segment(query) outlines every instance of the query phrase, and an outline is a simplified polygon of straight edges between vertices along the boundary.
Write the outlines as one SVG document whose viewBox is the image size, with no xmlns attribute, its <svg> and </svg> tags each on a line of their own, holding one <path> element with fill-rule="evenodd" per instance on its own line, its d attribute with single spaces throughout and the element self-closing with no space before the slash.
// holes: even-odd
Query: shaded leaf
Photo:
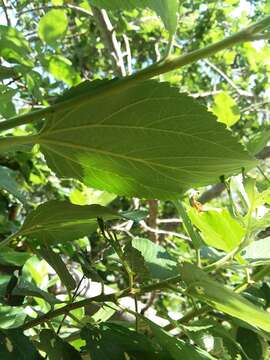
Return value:
<svg viewBox="0 0 270 360">
<path fill-rule="evenodd" d="M 47 329 L 43 329 L 40 334 L 41 347 L 43 351 L 47 354 L 50 360 L 81 360 L 81 357 L 79 352 L 72 346 L 68 343 L 63 340 L 58 336 L 51 330 Z"/>
<path fill-rule="evenodd" d="M 105 207 L 98 205 L 89 205 L 81 206 L 72 204 L 67 201 L 62 201 L 52 200 L 40 205 L 26 217 L 26 219 L 23 225 L 17 234 L 19 236 L 21 235 L 47 243 L 56 243 L 78 239 L 91 234 L 97 227 L 97 217 L 101 217 L 105 219 L 114 219 L 121 218 L 121 215 Z"/>
<path fill-rule="evenodd" d="M 92 360 L 126 360 L 126 353 L 131 360 L 152 359 L 164 359 L 169 360 L 155 348 L 150 339 L 143 335 L 116 324 L 110 323 L 103 323 L 95 327 L 86 327 L 81 331 L 81 336 L 86 342 L 86 346 L 84 349 L 89 353 Z"/>
<path fill-rule="evenodd" d="M 198 360 L 215 360 L 212 356 L 205 351 L 193 345 L 191 345 L 177 338 L 172 336 L 166 332 L 160 327 L 148 319 L 144 318 L 144 321 L 148 324 L 151 329 L 156 340 L 167 354 L 171 356 L 171 358 L 177 360 L 181 359 Z"/>
<path fill-rule="evenodd" d="M 149 278 L 149 272 L 146 266 L 144 258 L 141 252 L 135 248 L 131 242 L 131 241 L 126 244 L 124 248 L 124 252 L 125 258 L 134 274 L 138 275 L 141 279 Z"/>
<path fill-rule="evenodd" d="M 0 166 L 0 189 L 3 189 L 9 192 L 24 204 L 26 203 L 26 201 L 25 197 L 21 191 L 20 189 L 20 185 L 17 183 L 16 179 L 17 175 L 16 172 L 10 169 L 3 166 Z"/>
<path fill-rule="evenodd" d="M 4 360 L 16 360 L 14 359 L 23 360 L 38 360 L 42 358 L 27 336 L 24 335 L 23 332 L 15 329 L 11 330 L 0 330 L 0 358 Z"/>
<path fill-rule="evenodd" d="M 258 334 L 257 334 L 250 330 L 245 328 L 239 327 L 237 331 L 236 339 L 241 345 L 245 352 L 249 357 L 251 359 L 262 359 L 264 358 L 263 353 L 263 349 L 262 344 L 259 338 Z"/>
<path fill-rule="evenodd" d="M 7 247 L 6 248 L 2 248 L 0 254 L 0 264 L 2 265 L 6 265 L 23 266 L 24 264 L 31 256 L 29 253 L 23 252 L 14 251 L 14 250 Z"/>
<path fill-rule="evenodd" d="M 182 276 L 188 287 L 188 293 L 192 296 L 199 299 L 214 308 L 229 315 L 237 318 L 253 326 L 269 332 L 270 330 L 270 314 L 253 305 L 252 303 L 248 301 L 243 297 L 210 278 L 206 273 L 193 265 L 189 264 L 184 264 L 182 271 Z"/>
<path fill-rule="evenodd" d="M 140 252 L 145 262 L 145 265 L 153 279 L 166 279 L 178 275 L 179 271 L 177 261 L 173 257 L 168 254 L 165 248 L 147 239 L 141 238 L 132 239 L 132 246 Z"/>
</svg>

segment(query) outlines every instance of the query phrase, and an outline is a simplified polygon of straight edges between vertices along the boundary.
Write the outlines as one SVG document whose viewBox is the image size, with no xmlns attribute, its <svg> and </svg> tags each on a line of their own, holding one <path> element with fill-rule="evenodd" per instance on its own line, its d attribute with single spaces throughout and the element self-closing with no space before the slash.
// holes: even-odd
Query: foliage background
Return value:
<svg viewBox="0 0 270 360">
<path fill-rule="evenodd" d="M 168 82 L 214 113 L 240 143 L 260 159 L 258 166 L 215 185 L 188 188 L 182 199 L 183 208 L 177 208 L 175 202 L 122 196 L 88 187 L 80 181 L 59 177 L 50 169 L 38 145 L 0 154 L 0 237 L 3 241 L 19 231 L 20 238 L 0 249 L 0 293 L 1 297 L 0 324 L 2 339 L 0 353 L 8 359 L 48 357 L 52 359 L 61 358 L 122 359 L 127 352 L 132 360 L 143 356 L 163 358 L 193 358 L 244 359 L 268 359 L 270 323 L 267 315 L 261 326 L 258 309 L 267 311 L 270 301 L 269 278 L 269 168 L 269 89 L 270 55 L 269 40 L 265 39 L 242 43 L 176 70 L 158 76 L 159 80 Z M 112 38 L 106 39 L 100 10 L 91 6 L 91 1 L 3 1 L 1 6 L 0 47 L 0 114 L 3 120 L 54 104 L 62 93 L 85 80 L 96 81 L 129 75 L 158 61 L 166 55 L 171 37 L 167 28 L 151 7 L 122 10 L 116 8 L 107 12 L 112 29 Z M 244 0 L 208 1 L 180 0 L 177 27 L 171 50 L 174 55 L 181 55 L 221 40 L 269 14 L 270 6 L 267 0 Z M 134 293 L 128 293 L 127 301 L 116 308 L 110 298 L 101 298 L 96 303 L 78 307 L 66 316 L 55 316 L 51 320 L 25 327 L 26 340 L 21 333 L 25 325 L 35 318 L 60 307 L 58 301 L 73 303 L 99 294 L 104 283 L 106 294 L 110 288 L 120 292 L 131 285 L 132 280 L 136 286 L 150 286 L 150 290 L 134 298 Z M 171 284 L 161 291 L 150 284 L 180 275 L 179 267 L 186 261 L 196 263 L 211 272 L 212 278 L 231 289 L 245 292 L 240 300 L 199 275 L 199 284 L 188 287 L 190 274 L 175 285 Z M 52 201 L 40 216 L 45 225 L 28 236 L 26 218 L 39 204 Z M 2 132 L 2 136 L 23 136 L 41 131 L 44 121 L 38 121 Z M 67 201 L 75 205 L 103 205 L 108 209 L 79 209 L 76 220 L 87 220 L 87 224 L 71 224 L 62 234 L 61 226 L 76 210 Z M 224 299 L 225 295 L 240 306 L 243 298 L 256 305 L 255 313 L 250 308 L 234 313 Z M 233 259 L 227 257 L 221 265 L 214 263 L 241 246 L 244 237 L 245 249 Z M 57 219 L 56 234 L 47 229 L 46 219 Z M 172 337 L 143 318 L 143 314 L 172 333 Z M 99 139 L 116 145 L 119 140 L 116 135 L 106 138 Z M 100 336 L 103 354 L 98 351 L 98 342 L 91 341 L 91 336 Z M 111 40 L 119 45 L 119 53 L 111 54 Z M 193 230 L 200 239 L 200 250 L 196 245 Z M 6 338 L 14 345 L 7 353 Z M 200 174 L 196 175 L 191 184 L 200 183 Z M 52 349 L 48 344 L 53 337 L 57 344 Z M 110 221 L 105 223 L 96 221 L 97 216 Z M 211 291 L 219 293 L 220 299 L 211 296 Z M 191 221 L 191 229 L 185 219 L 186 213 Z M 134 146 L 142 146 L 138 137 Z M 138 345 L 132 347 L 133 339 Z"/>
</svg>

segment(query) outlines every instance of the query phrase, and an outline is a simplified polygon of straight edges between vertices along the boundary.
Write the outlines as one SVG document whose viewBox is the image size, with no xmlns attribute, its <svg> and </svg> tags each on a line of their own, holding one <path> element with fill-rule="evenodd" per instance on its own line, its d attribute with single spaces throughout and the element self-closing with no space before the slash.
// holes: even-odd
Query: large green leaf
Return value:
<svg viewBox="0 0 270 360">
<path fill-rule="evenodd" d="M 55 10 L 51 10 L 44 15 L 40 20 L 38 26 L 38 33 L 40 38 L 45 42 L 52 46 L 54 46 L 59 39 L 65 35 L 67 29 L 68 23 L 68 19 L 64 10 L 58 9 L 53 9 Z"/>
<path fill-rule="evenodd" d="M 97 217 L 101 217 L 105 219 L 116 219 L 122 216 L 105 207 L 98 205 L 89 205 L 81 206 L 72 204 L 67 201 L 61 201 L 53 200 L 42 204 L 35 210 L 28 215 L 23 225 L 17 234 L 19 236 L 27 236 L 27 237 L 48 243 L 57 243 L 64 241 L 74 240 L 92 233 L 97 228 Z"/>
<path fill-rule="evenodd" d="M 60 176 L 80 179 L 91 187 L 109 191 L 117 194 L 140 197 L 168 199 L 178 197 L 179 193 L 191 187 L 201 186 L 217 182 L 221 175 L 227 176 L 239 172 L 243 167 L 248 168 L 254 165 L 254 161 L 226 129 L 224 125 L 217 123 L 215 117 L 202 106 L 186 95 L 179 93 L 177 88 L 170 87 L 168 83 L 161 83 L 154 81 L 140 82 L 129 88 L 109 95 L 97 96 L 89 102 L 65 112 L 57 112 L 48 119 L 42 132 L 38 135 L 29 138 L 29 142 L 39 142 L 50 167 Z M 27 142 L 27 137 L 21 141 Z"/>
<path fill-rule="evenodd" d="M 33 66 L 33 62 L 30 59 L 30 52 L 31 50 L 29 45 L 23 34 L 14 28 L 8 26 L 0 25 L 0 57 L 2 57 L 9 62 L 13 62 L 21 64 L 27 66 Z"/>
<path fill-rule="evenodd" d="M 215 281 L 203 271 L 190 264 L 184 264 L 182 271 L 182 276 L 188 287 L 188 293 L 192 296 L 199 299 L 214 308 L 218 310 L 241 320 L 253 326 L 269 332 L 270 330 L 270 314 L 260 309 L 244 298 L 223 285 Z"/>
<path fill-rule="evenodd" d="M 156 12 L 160 16 L 166 27 L 168 31 L 173 35 L 175 31 L 177 26 L 177 20 L 178 0 L 112 0 L 114 1 L 108 0 L 89 0 L 90 3 L 98 7 L 112 10 L 127 9 L 141 8 L 148 7 Z"/>
<path fill-rule="evenodd" d="M 38 360 L 42 358 L 27 336 L 24 335 L 23 332 L 15 329 L 11 330 L 0 330 L 0 358 L 4 360 L 16 360 L 14 359 L 23 360 Z"/>
<path fill-rule="evenodd" d="M 44 352 L 45 351 L 50 360 L 81 360 L 81 357 L 79 352 L 72 346 L 68 343 L 63 340 L 58 336 L 51 330 L 47 329 L 43 329 L 40 334 L 41 348 Z"/>
<path fill-rule="evenodd" d="M 149 272 L 152 278 L 157 279 L 164 279 L 175 276 L 179 274 L 179 270 L 177 266 L 177 261 L 172 257 L 168 254 L 165 248 L 147 239 L 141 238 L 136 238 L 132 240 L 132 246 L 140 252 L 145 261 L 145 265 Z"/>
<path fill-rule="evenodd" d="M 163 349 L 168 355 L 168 360 L 170 355 L 172 359 L 177 360 L 181 359 L 198 360 L 215 360 L 212 356 L 205 351 L 195 346 L 191 345 L 187 343 L 182 340 L 176 338 L 167 333 L 160 327 L 148 319 L 144 318 L 144 321 L 148 324 L 152 331 L 156 341 L 158 342 Z"/>
<path fill-rule="evenodd" d="M 227 209 L 221 209 L 198 212 L 198 210 L 194 208 L 190 208 L 188 213 L 191 220 L 194 225 L 201 231 L 203 239 L 207 245 L 228 252 L 232 250 L 237 247 L 240 243 L 245 233 L 245 229 L 232 217 Z"/>
</svg>

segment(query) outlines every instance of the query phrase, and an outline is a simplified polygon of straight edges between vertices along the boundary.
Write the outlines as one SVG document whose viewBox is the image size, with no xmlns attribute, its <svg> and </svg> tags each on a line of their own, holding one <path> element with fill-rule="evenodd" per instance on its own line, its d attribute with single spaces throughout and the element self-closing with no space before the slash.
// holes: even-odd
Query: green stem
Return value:
<svg viewBox="0 0 270 360">
<path fill-rule="evenodd" d="M 134 296 L 134 290 L 128 288 L 113 294 L 106 294 L 108 295 L 103 294 L 87 299 L 68 304 L 58 309 L 49 312 L 41 316 L 26 323 L 19 328 L 23 331 L 34 327 L 44 323 L 53 318 L 60 316 L 64 314 L 68 314 L 69 312 L 78 308 L 84 307 L 90 304 L 97 302 L 97 303 L 102 302 L 117 302 L 118 299 L 127 296 Z M 154 290 L 160 290 L 166 288 L 171 284 L 178 283 L 181 279 L 180 275 L 162 281 L 144 286 L 138 289 L 136 295 L 139 296 L 148 292 L 152 292 Z"/>
<path fill-rule="evenodd" d="M 200 236 L 196 230 L 195 230 L 181 201 L 179 200 L 177 200 L 173 202 L 178 212 L 181 217 L 186 228 L 187 232 L 191 239 L 196 250 L 197 252 L 200 248 L 202 243 Z M 197 260 L 198 262 L 198 257 Z"/>
<path fill-rule="evenodd" d="M 220 41 L 202 48 L 180 56 L 170 56 L 134 74 L 123 79 L 117 79 L 110 82 L 105 86 L 101 86 L 94 90 L 64 101 L 54 104 L 49 107 L 19 116 L 0 123 L 0 131 L 6 130 L 41 119 L 50 114 L 52 114 L 56 111 L 62 109 L 66 110 L 74 106 L 83 104 L 102 96 L 125 90 L 127 88 L 133 85 L 135 81 L 145 80 L 182 67 L 207 57 L 227 48 L 243 42 L 252 41 L 255 35 L 267 28 L 270 24 L 270 15 L 260 21 Z"/>
</svg>

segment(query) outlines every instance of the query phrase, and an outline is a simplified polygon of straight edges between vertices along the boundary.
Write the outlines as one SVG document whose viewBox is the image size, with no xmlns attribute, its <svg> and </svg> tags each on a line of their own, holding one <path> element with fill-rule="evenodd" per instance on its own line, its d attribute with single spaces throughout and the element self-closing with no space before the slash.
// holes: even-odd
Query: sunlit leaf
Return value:
<svg viewBox="0 0 270 360">
<path fill-rule="evenodd" d="M 30 47 L 28 42 L 25 38 L 23 34 L 14 28 L 8 26 L 0 25 L 0 56 L 4 58 L 7 61 L 20 64 L 31 67 L 33 66 L 33 62 L 30 58 Z"/>
<path fill-rule="evenodd" d="M 186 283 L 188 287 L 188 293 L 195 298 L 197 298 L 214 308 L 229 315 L 239 319 L 265 331 L 270 332 L 270 314 L 257 307 L 243 297 L 211 278 L 203 271 L 190 264 L 186 264 L 183 266 L 182 273 L 183 279 Z"/>
<path fill-rule="evenodd" d="M 40 38 L 45 42 L 50 45 L 54 46 L 58 40 L 62 38 L 65 34 L 67 29 L 68 23 L 68 19 L 64 10 L 58 9 L 54 9 L 47 12 L 40 20 L 38 26 L 38 33 Z"/>
<path fill-rule="evenodd" d="M 29 142 L 39 142 L 50 167 L 60 176 L 77 178 L 91 187 L 123 195 L 162 199 L 175 198 L 186 189 L 217 182 L 221 175 L 227 176 L 239 172 L 242 167 L 248 168 L 256 164 L 225 128 L 203 107 L 188 96 L 178 93 L 178 89 L 171 87 L 166 83 L 148 81 L 139 83 L 128 89 L 93 99 L 90 103 L 75 107 L 70 111 L 57 113 L 48 119 L 45 127 L 39 136 L 29 137 Z"/>
<path fill-rule="evenodd" d="M 245 233 L 245 228 L 239 224 L 239 222 L 231 216 L 228 210 L 224 208 L 223 209 L 211 210 L 199 212 L 197 209 L 190 207 L 189 212 L 189 216 L 193 224 L 201 231 L 204 242 L 208 245 L 227 252 L 231 251 L 239 245 Z"/>
<path fill-rule="evenodd" d="M 221 122 L 225 124 L 229 127 L 230 127 L 236 123 L 240 118 L 240 112 L 238 108 L 236 103 L 229 93 L 226 92 L 222 92 L 214 96 L 214 105 L 212 108 L 213 113 L 217 116 L 219 122 Z"/>
</svg>

